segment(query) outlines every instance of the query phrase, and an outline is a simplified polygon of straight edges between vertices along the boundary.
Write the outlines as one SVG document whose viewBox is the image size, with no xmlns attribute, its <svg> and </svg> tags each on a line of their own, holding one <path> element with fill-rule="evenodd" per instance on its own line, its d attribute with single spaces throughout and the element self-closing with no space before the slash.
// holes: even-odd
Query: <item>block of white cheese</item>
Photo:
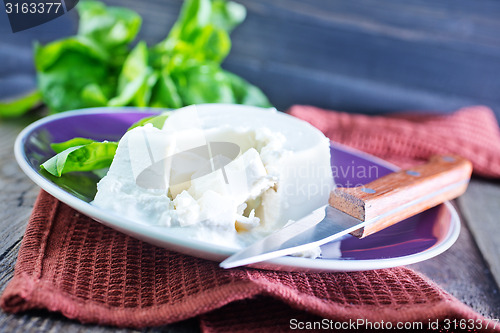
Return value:
<svg viewBox="0 0 500 333">
<path fill-rule="evenodd" d="M 290 220 L 296 220 L 327 203 L 333 184 L 330 162 L 330 141 L 318 130 L 305 122 L 275 110 L 240 105 L 206 104 L 173 111 L 161 130 L 148 125 L 131 130 L 120 140 L 116 154 L 108 173 L 98 184 L 98 191 L 93 204 L 116 212 L 143 223 L 197 229 L 196 235 L 200 235 L 199 231 L 207 228 L 243 238 L 251 234 L 266 234 L 283 226 Z"/>
</svg>

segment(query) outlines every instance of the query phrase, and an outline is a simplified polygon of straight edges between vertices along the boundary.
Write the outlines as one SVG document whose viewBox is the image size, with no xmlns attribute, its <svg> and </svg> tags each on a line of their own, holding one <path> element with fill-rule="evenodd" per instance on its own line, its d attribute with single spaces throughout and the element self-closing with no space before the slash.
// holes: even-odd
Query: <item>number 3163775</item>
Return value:
<svg viewBox="0 0 500 333">
<path fill-rule="evenodd" d="M 44 2 L 33 2 L 29 3 L 25 2 L 26 3 L 5 3 L 6 11 L 7 14 L 15 13 L 16 14 L 22 13 L 23 14 L 34 14 L 36 13 L 41 14 L 58 13 L 62 3 Z"/>
</svg>

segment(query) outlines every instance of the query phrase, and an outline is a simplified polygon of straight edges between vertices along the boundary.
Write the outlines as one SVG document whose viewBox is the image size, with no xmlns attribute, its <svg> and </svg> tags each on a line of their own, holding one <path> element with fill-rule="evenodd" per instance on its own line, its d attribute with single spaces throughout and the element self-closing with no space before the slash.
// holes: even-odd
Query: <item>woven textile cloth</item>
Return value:
<svg viewBox="0 0 500 333">
<path fill-rule="evenodd" d="M 437 115 L 417 113 L 400 113 L 387 116 L 371 116 L 329 111 L 310 106 L 303 106 L 297 105 L 290 108 L 289 113 L 310 123 L 321 130 L 330 139 L 377 156 L 402 167 L 408 167 L 414 164 L 416 160 L 427 160 L 431 155 L 452 153 L 457 154 L 470 160 L 473 164 L 475 174 L 487 177 L 500 177 L 500 132 L 494 114 L 491 109 L 483 106 L 476 106 L 463 108 L 449 115 Z"/>
<path fill-rule="evenodd" d="M 1 306 L 4 311 L 15 313 L 30 309 L 48 309 L 85 323 L 94 323 L 136 328 L 162 325 L 194 317 L 199 317 L 201 329 L 208 332 L 222 332 L 287 330 L 291 323 L 320 321 L 324 318 L 339 322 L 357 321 L 361 319 L 371 322 L 390 322 L 419 321 L 427 325 L 430 319 L 448 319 L 484 320 L 481 316 L 418 273 L 403 267 L 363 272 L 339 273 L 292 273 L 239 268 L 230 270 L 219 269 L 218 263 L 179 254 L 140 241 L 108 228 L 77 212 L 42 190 L 37 200 L 20 249 L 14 275 L 1 297 Z M 292 108 L 291 113 L 312 122 L 315 118 L 307 118 L 315 113 L 324 117 L 336 116 L 345 119 L 345 114 L 329 114 L 317 109 Z M 338 134 L 318 124 L 319 128 L 334 136 Z M 415 120 L 415 127 L 423 123 Z"/>
</svg>

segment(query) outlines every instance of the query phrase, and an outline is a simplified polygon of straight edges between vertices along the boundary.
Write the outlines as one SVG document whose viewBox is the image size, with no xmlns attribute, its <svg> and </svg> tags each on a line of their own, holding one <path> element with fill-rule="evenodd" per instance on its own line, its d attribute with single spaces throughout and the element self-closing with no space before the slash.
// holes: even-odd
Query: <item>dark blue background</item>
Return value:
<svg viewBox="0 0 500 333">
<path fill-rule="evenodd" d="M 5 7 L 9 8 L 8 17 L 11 28 L 13 32 L 17 32 L 37 26 L 64 15 L 65 11 L 64 5 L 61 0 L 51 0 L 47 2 L 39 0 L 3 0 Z"/>
<path fill-rule="evenodd" d="M 469 105 L 480 104 L 490 106 L 500 118 L 500 2 L 492 0 L 361 0 L 357 1 L 333 0 L 254 0 L 243 2 L 248 10 L 247 20 L 233 32 L 233 49 L 224 66 L 260 86 L 278 108 L 283 109 L 298 103 L 343 110 L 369 113 L 405 110 L 426 110 L 445 112 Z M 31 60 L 31 42 L 34 38 L 43 42 L 76 32 L 76 18 L 74 11 L 40 27 L 12 34 L 3 7 L 0 19 L 0 98 L 6 98 L 35 84 Z M 108 0 L 107 3 L 127 6 L 139 12 L 144 20 L 140 37 L 151 43 L 163 38 L 177 16 L 182 0 Z"/>
</svg>

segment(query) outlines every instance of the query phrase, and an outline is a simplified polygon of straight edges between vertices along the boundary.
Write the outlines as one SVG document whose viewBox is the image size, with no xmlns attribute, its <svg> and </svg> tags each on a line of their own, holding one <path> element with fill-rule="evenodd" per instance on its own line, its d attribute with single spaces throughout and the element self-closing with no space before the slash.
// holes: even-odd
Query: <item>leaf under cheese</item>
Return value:
<svg viewBox="0 0 500 333">
<path fill-rule="evenodd" d="M 42 164 L 41 168 L 53 175 L 59 177 L 68 172 L 83 171 L 91 171 L 106 168 L 110 166 L 115 154 L 118 144 L 117 142 L 105 142 L 93 142 L 88 144 L 73 146 L 68 148 L 54 156 Z"/>
</svg>

